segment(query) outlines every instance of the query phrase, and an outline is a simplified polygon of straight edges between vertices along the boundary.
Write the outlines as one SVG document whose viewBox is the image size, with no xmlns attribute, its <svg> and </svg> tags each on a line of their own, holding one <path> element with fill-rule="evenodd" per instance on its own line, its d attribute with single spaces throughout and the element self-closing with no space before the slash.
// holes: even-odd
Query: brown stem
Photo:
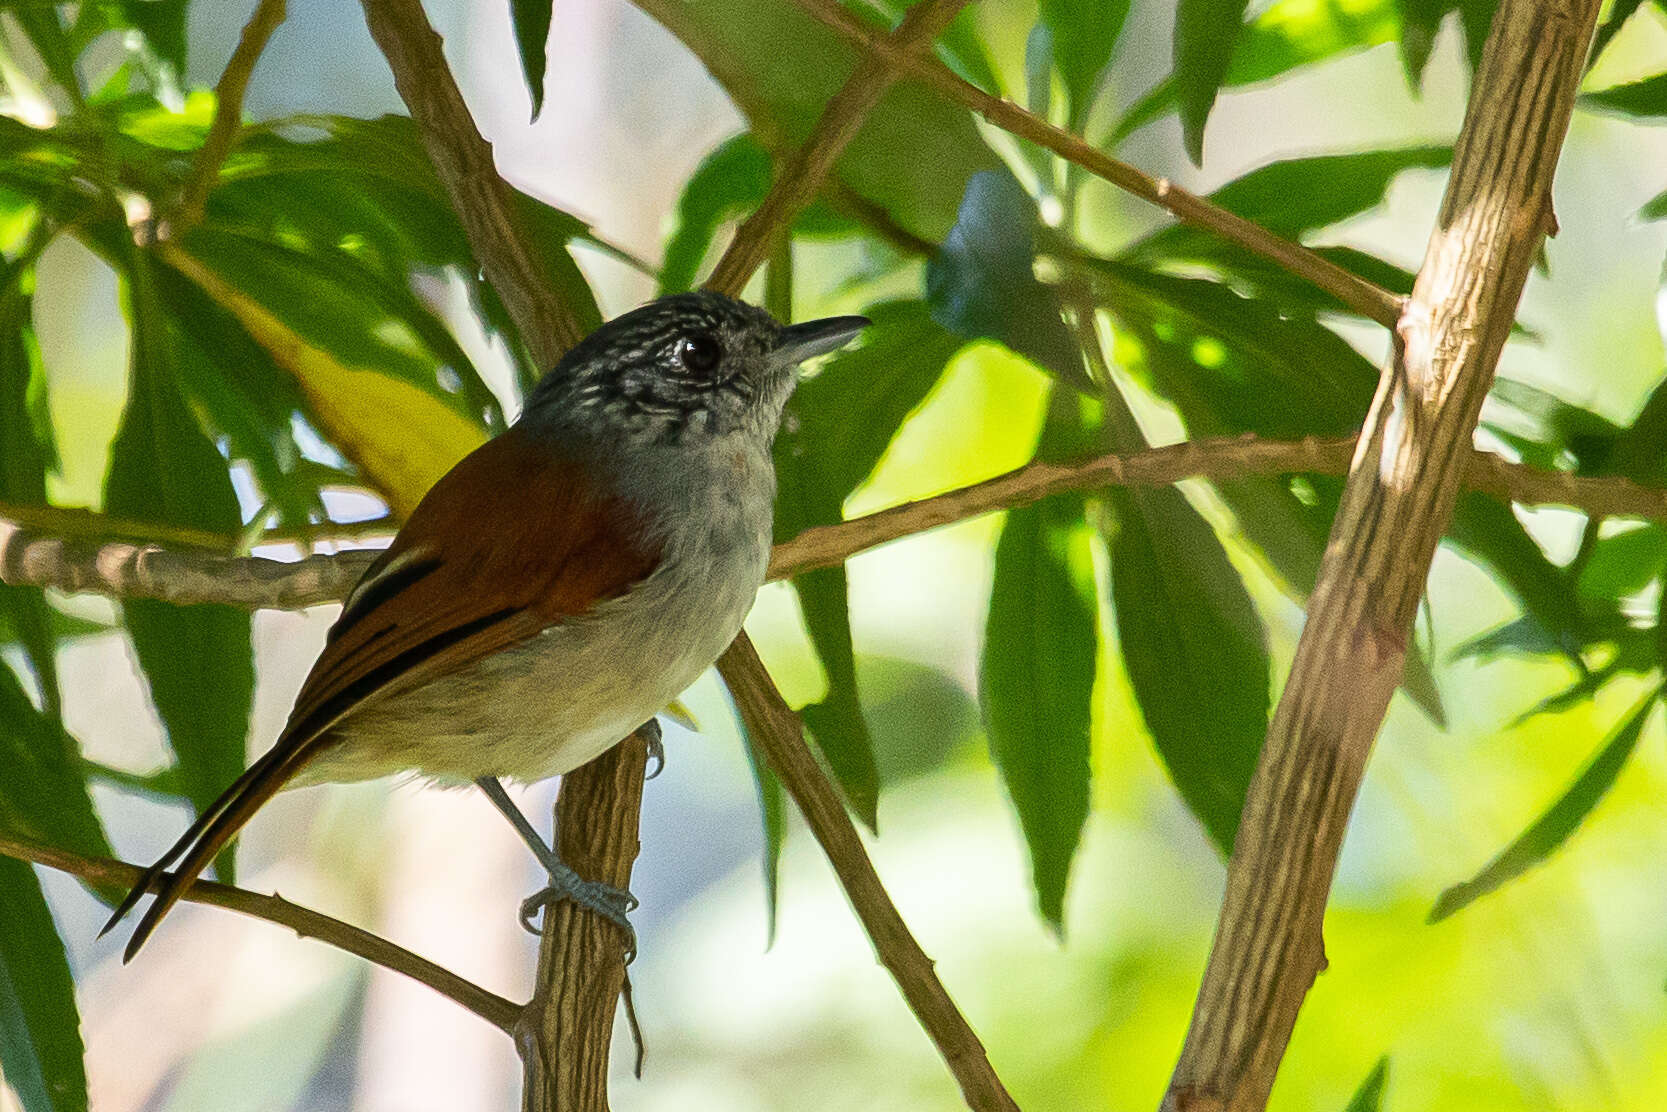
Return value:
<svg viewBox="0 0 1667 1112">
<path fill-rule="evenodd" d="M 1505 0 L 1498 8 L 1459 138 L 1444 204 L 1398 334 L 1396 358 L 1379 387 L 1343 496 L 1295 658 L 1243 810 L 1215 940 L 1179 1063 L 1163 1104 L 1164 1109 L 1254 1112 L 1264 1107 L 1305 994 L 1325 964 L 1322 923 L 1337 854 L 1374 739 L 1400 676 L 1407 642 L 1436 546 L 1452 512 L 1470 455 L 1471 438 L 1536 251 L 1548 230 L 1552 180 L 1600 4 L 1598 0 Z"/>
<path fill-rule="evenodd" d="M 241 129 L 244 98 L 252 73 L 271 36 L 286 17 L 286 0 L 262 0 L 248 21 L 215 89 L 216 105 L 209 132 L 199 152 L 168 231 L 169 235 L 178 235 L 202 219 L 207 198 L 218 179 L 220 170 Z"/>
<path fill-rule="evenodd" d="M 821 845 L 881 961 L 894 978 L 908 1004 L 957 1079 L 968 1107 L 977 1110 L 1016 1110 L 1016 1105 L 991 1067 L 983 1046 L 936 975 L 933 964 L 907 927 L 885 889 L 840 798 L 805 743 L 801 721 L 781 697 L 744 631 L 717 662 L 745 724 Z"/>
<path fill-rule="evenodd" d="M 510 189 L 497 172 L 490 144 L 480 135 L 444 56 L 441 37 L 432 29 L 420 0 L 361 0 L 368 27 L 391 68 L 398 91 L 419 127 L 427 153 L 463 224 L 473 251 L 489 282 L 498 293 L 538 366 L 548 368 L 583 337 L 583 326 L 573 308 L 557 295 L 515 215 Z"/>
<path fill-rule="evenodd" d="M 1112 157 L 1080 138 L 1011 102 L 987 93 L 959 77 L 933 55 L 903 51 L 886 36 L 868 26 L 835 0 L 795 0 L 807 13 L 863 48 L 870 58 L 881 58 L 902 73 L 986 118 L 992 124 L 1050 151 L 1116 187 L 1163 208 L 1182 221 L 1210 231 L 1270 261 L 1322 289 L 1359 314 L 1390 328 L 1400 316 L 1401 298 L 1365 280 L 1299 244 L 1283 238 L 1164 179 L 1154 177 Z"/>
<path fill-rule="evenodd" d="M 462 978 L 444 968 L 370 932 L 280 898 L 199 879 L 187 889 L 184 899 L 233 911 L 288 928 L 302 938 L 312 938 L 424 984 L 508 1033 L 513 1030 L 522 1012 L 522 1007 Z M 92 882 L 130 888 L 143 874 L 138 866 L 101 857 L 88 857 L 0 833 L 0 855 L 48 867 Z"/>
</svg>

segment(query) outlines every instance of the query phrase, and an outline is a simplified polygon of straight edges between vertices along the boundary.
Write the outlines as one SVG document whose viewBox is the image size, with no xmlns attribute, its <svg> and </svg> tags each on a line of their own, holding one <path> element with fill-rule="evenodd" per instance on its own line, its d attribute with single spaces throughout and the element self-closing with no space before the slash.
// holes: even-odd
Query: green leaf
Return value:
<svg viewBox="0 0 1667 1112">
<path fill-rule="evenodd" d="M 1118 531 L 1112 546 L 1111 576 L 1118 634 L 1127 673 L 1159 754 L 1186 803 L 1224 853 L 1231 852 L 1241 810 L 1267 729 L 1269 698 L 1269 659 L 1263 627 L 1240 577 L 1210 526 L 1177 490 L 1165 489 L 1112 491 Z"/>
<path fill-rule="evenodd" d="M 1634 749 L 1662 692 L 1650 691 L 1614 731 L 1565 792 L 1509 846 L 1475 876 L 1442 892 L 1427 920 L 1433 923 L 1448 917 L 1546 859 L 1572 835 L 1615 782 Z"/>
<path fill-rule="evenodd" d="M 1655 524 L 1643 524 L 1599 540 L 1579 570 L 1576 586 L 1582 595 L 1595 600 L 1615 600 L 1639 593 L 1667 568 L 1667 529 Z"/>
<path fill-rule="evenodd" d="M 859 53 L 843 36 L 813 19 L 792 0 L 638 0 L 637 6 L 664 25 L 699 57 L 749 122 L 750 128 L 768 150 L 781 153 L 804 141 L 825 106 L 856 68 Z M 909 233 L 936 244 L 948 233 L 970 176 L 979 171 L 1000 168 L 1000 162 L 980 137 L 969 113 L 916 83 L 904 81 L 890 88 L 836 163 L 836 179 L 860 199 L 874 205 Z"/>
<path fill-rule="evenodd" d="M 182 82 L 187 72 L 187 12 L 189 0 L 120 0 L 119 6 L 128 25 L 140 30 L 155 53 L 172 66 L 175 74 Z"/>
<path fill-rule="evenodd" d="M 1178 96 L 1185 147 L 1193 163 L 1201 166 L 1205 125 L 1219 89 L 1225 80 L 1236 43 L 1242 29 L 1247 0 L 1178 0 L 1173 42 L 1173 76 Z"/>
<path fill-rule="evenodd" d="M 723 224 L 746 215 L 764 201 L 773 181 L 772 157 L 749 132 L 725 141 L 702 161 L 686 184 L 678 204 L 676 226 L 666 243 L 660 277 L 660 295 L 686 291 L 697 284 L 699 269 Z M 815 201 L 795 218 L 793 235 L 839 235 L 856 230 L 856 223 L 831 211 L 822 201 Z"/>
<path fill-rule="evenodd" d="M 1611 6 L 1609 18 L 1600 26 L 1594 36 L 1588 60 L 1588 71 L 1596 63 L 1614 37 L 1637 10 L 1642 6 L 1643 0 L 1616 0 Z"/>
<path fill-rule="evenodd" d="M 834 356 L 796 391 L 774 449 L 778 483 L 775 528 L 777 539 L 786 540 L 808 527 L 840 521 L 844 501 L 872 472 L 908 415 L 922 403 L 962 341 L 935 323 L 921 301 L 875 304 L 866 311 L 874 322 L 861 346 Z M 872 739 L 859 704 L 843 569 L 825 569 L 794 580 L 809 632 L 828 677 L 827 697 L 802 712 L 855 812 L 871 827 L 875 826 L 879 783 Z"/>
<path fill-rule="evenodd" d="M 55 459 L 50 422 L 44 410 L 46 381 L 31 321 L 31 300 L 15 281 L 0 292 L 0 499 L 16 505 L 46 505 L 46 472 Z M 62 701 L 55 656 L 56 643 L 51 612 L 42 589 L 0 584 L 0 604 L 27 655 L 42 692 L 45 705 L 53 718 L 61 717 Z"/>
<path fill-rule="evenodd" d="M 31 865 L 8 858 L 0 858 L 0 942 L 0 1069 L 8 1086 L 16 1093 L 24 1112 L 86 1112 L 88 1105 L 82 1043 L 72 975 L 52 917 Z"/>
<path fill-rule="evenodd" d="M 1401 51 L 1408 82 L 1415 90 L 1419 88 L 1425 67 L 1432 53 L 1441 22 L 1449 12 L 1458 11 L 1465 44 L 1466 55 L 1473 70 L 1478 64 L 1489 32 L 1498 0 L 1397 0 L 1402 18 Z"/>
<path fill-rule="evenodd" d="M 548 42 L 552 21 L 553 0 L 510 0 L 510 4 L 514 33 L 525 79 L 531 98 L 531 119 L 536 120 L 541 111 L 544 100 Z"/>
<path fill-rule="evenodd" d="M 90 798 L 80 756 L 74 743 L 58 721 L 37 709 L 10 668 L 0 664 L 0 826 L 39 842 L 90 856 L 110 856 L 110 847 Z"/>
<path fill-rule="evenodd" d="M 1386 1056 L 1379 1060 L 1363 1081 L 1344 1110 L 1344 1112 L 1379 1112 L 1388 1080 L 1389 1060 Z"/>
<path fill-rule="evenodd" d="M 66 32 L 61 15 L 56 7 L 31 6 L 13 9 L 10 14 L 15 18 L 52 78 L 72 101 L 81 100 L 83 89 L 75 51 Z"/>
<path fill-rule="evenodd" d="M 237 532 L 242 522 L 226 463 L 183 402 L 164 315 L 157 300 L 150 260 L 136 250 L 127 277 L 127 304 L 132 330 L 132 361 L 128 403 L 112 448 L 105 494 L 106 509 L 114 515 L 195 527 L 223 533 Z M 123 608 L 134 651 L 175 754 L 179 774 L 200 813 L 243 771 L 254 676 L 249 613 L 218 605 L 176 606 L 159 601 L 127 600 Z M 231 878 L 231 852 L 226 852 L 216 867 L 221 878 Z"/>
<path fill-rule="evenodd" d="M 1058 292 L 1037 280 L 1034 271 L 1037 231 L 1040 225 L 1036 204 L 1010 172 L 977 173 L 968 184 L 957 221 L 926 268 L 926 293 L 935 321 L 969 339 L 995 339 L 1081 391 L 1096 390 L 1083 369 L 1081 355 L 1061 315 Z"/>
<path fill-rule="evenodd" d="M 1070 868 L 1088 812 L 1090 731 L 1097 648 L 1097 616 L 1091 587 L 1082 582 L 1088 564 L 1083 503 L 1078 495 L 1061 495 L 1009 512 L 998 543 L 980 672 L 980 694 L 992 757 L 1016 812 L 1029 850 L 1039 913 L 1058 933 L 1063 931 L 1063 903 Z"/>
<path fill-rule="evenodd" d="M 1395 0 L 1281 0 L 1266 9 L 1243 27 L 1222 85 L 1230 88 L 1269 80 L 1306 66 L 1396 39 L 1401 27 Z M 1176 83 L 1171 75 L 1139 98 L 1124 112 L 1106 145 L 1114 148 L 1136 130 L 1176 109 Z"/>
<path fill-rule="evenodd" d="M 1080 132 L 1099 91 L 1104 73 L 1109 64 L 1130 9 L 1130 0 L 1039 0 L 1039 19 L 1051 32 L 1053 61 L 1060 74 L 1067 96 L 1067 126 L 1074 132 Z"/>
<path fill-rule="evenodd" d="M 1667 73 L 1661 73 L 1644 79 L 1611 87 L 1600 91 L 1582 94 L 1579 99 L 1582 105 L 1592 109 L 1649 118 L 1667 117 Z"/>
<path fill-rule="evenodd" d="M 754 782 L 759 804 L 764 845 L 762 859 L 766 903 L 768 943 L 772 945 L 776 936 L 779 892 L 779 861 L 786 834 L 786 816 L 783 788 L 747 727 L 740 713 L 736 711 L 733 717 L 742 740 Z"/>
</svg>

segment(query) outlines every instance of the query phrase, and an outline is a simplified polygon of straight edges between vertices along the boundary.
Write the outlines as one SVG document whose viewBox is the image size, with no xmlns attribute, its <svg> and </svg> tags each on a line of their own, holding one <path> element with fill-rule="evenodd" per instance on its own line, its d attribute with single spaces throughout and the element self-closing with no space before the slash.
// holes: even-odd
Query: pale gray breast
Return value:
<svg viewBox="0 0 1667 1112">
<path fill-rule="evenodd" d="M 359 779 L 410 769 L 444 782 L 466 782 L 485 771 L 514 779 L 537 780 L 569 770 L 593 758 L 671 702 L 711 664 L 738 632 L 764 575 L 769 553 L 775 475 L 767 455 L 738 439 L 701 450 L 637 454 L 620 491 L 646 510 L 661 537 L 665 558 L 648 580 L 585 615 L 556 624 L 530 640 L 421 687 L 359 710 L 335 731 L 341 740 L 308 779 Z"/>
</svg>

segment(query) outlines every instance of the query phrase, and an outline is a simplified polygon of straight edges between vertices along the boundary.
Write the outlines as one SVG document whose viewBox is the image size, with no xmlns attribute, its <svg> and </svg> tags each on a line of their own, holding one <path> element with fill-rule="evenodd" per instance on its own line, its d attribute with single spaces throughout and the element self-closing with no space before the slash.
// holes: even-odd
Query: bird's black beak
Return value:
<svg viewBox="0 0 1667 1112">
<path fill-rule="evenodd" d="M 849 342 L 872 322 L 866 317 L 853 315 L 828 318 L 792 325 L 783 329 L 770 359 L 776 366 L 784 368 L 791 367 L 811 358 L 837 350 Z"/>
</svg>

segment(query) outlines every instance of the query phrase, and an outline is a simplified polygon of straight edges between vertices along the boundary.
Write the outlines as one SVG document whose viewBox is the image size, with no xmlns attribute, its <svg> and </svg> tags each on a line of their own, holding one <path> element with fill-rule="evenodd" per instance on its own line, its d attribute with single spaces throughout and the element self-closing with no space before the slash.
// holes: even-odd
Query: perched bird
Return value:
<svg viewBox="0 0 1667 1112">
<path fill-rule="evenodd" d="M 551 869 L 551 886 L 524 905 L 569 898 L 628 927 L 629 895 L 579 878 L 558 859 L 505 794 L 499 778 L 536 781 L 577 768 L 645 724 L 700 675 L 737 634 L 766 573 L 776 484 L 770 450 L 801 361 L 847 344 L 869 321 L 849 315 L 784 327 L 762 309 L 704 291 L 667 297 L 615 318 L 578 344 L 535 388 L 516 424 L 463 459 L 435 485 L 348 597 L 278 739 L 143 876 L 104 929 L 115 926 L 149 889 L 157 892 L 125 950 L 129 960 L 193 880 L 263 804 L 286 785 L 374 778 L 409 769 L 442 784 L 479 784 Z"/>
</svg>

